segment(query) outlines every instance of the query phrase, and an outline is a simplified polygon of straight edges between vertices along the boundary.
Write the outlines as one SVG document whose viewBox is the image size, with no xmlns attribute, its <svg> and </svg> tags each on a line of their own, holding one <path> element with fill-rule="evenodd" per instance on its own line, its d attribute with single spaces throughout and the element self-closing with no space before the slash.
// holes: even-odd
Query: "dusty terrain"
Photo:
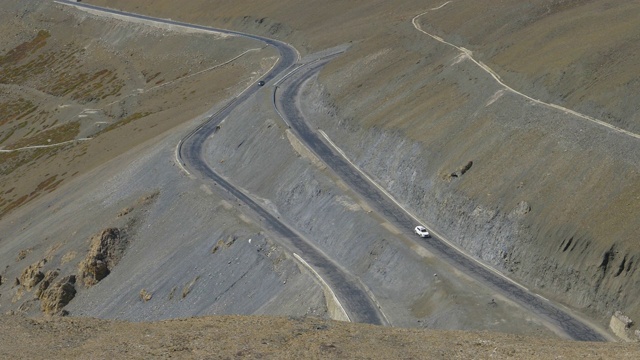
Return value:
<svg viewBox="0 0 640 360">
<path fill-rule="evenodd" d="M 229 87 L 236 85 L 240 74 L 246 74 L 244 81 L 251 80 L 250 67 L 267 60 L 268 55 L 257 53 L 269 51 L 240 39 L 216 38 L 210 34 L 195 34 L 145 26 L 132 27 L 115 20 L 99 19 L 88 14 L 71 14 L 69 10 L 49 2 L 35 2 L 28 4 L 9 2 L 2 26 L 4 55 L 2 59 L 2 100 L 3 118 L 0 124 L 0 146 L 6 150 L 36 145 L 51 145 L 76 139 L 95 138 L 89 142 L 74 142 L 48 148 L 1 153 L 3 181 L 1 185 L 0 211 L 4 214 L 42 194 L 53 190 L 67 179 L 106 161 L 138 144 L 206 111 L 211 105 L 227 96 Z M 253 50 L 224 67 L 224 71 L 215 71 L 215 67 L 247 51 Z"/>
<path fill-rule="evenodd" d="M 635 344 L 580 343 L 543 338 L 481 332 L 441 331 L 391 328 L 314 319 L 225 316 L 196 318 L 149 323 L 132 323 L 81 318 L 34 319 L 2 316 L 0 320 L 0 357 L 15 358 L 17 354 L 30 359 L 73 358 L 108 359 L 135 358 L 230 359 L 472 359 L 635 359 L 640 355 L 640 351 Z"/>
<path fill-rule="evenodd" d="M 215 19 L 205 20 L 200 11 L 206 3 L 193 3 L 183 18 L 204 21 L 286 39 L 305 52 L 350 42 L 352 49 L 324 70 L 314 96 L 309 96 L 308 115 L 317 114 L 317 126 L 325 130 L 351 158 L 424 219 L 477 256 L 548 296 L 588 313 L 606 325 L 614 311 L 620 310 L 635 318 L 640 317 L 635 285 L 638 281 L 636 243 L 640 205 L 638 140 L 612 131 L 562 111 L 537 105 L 504 89 L 458 51 L 416 31 L 410 20 L 443 2 L 369 2 L 359 5 L 341 2 L 301 9 L 295 0 L 246 7 L 237 2 L 218 4 Z M 580 2 L 549 1 L 533 5 L 510 0 L 491 7 L 479 2 L 455 1 L 416 20 L 424 29 L 471 50 L 479 60 L 489 64 L 514 88 L 547 102 L 565 106 L 631 131 L 637 128 L 634 94 L 633 64 L 637 52 L 625 44 L 633 43 L 637 5 L 605 1 Z M 146 9 L 161 16 L 176 12 L 174 4 Z M 461 178 L 449 176 L 472 161 L 475 166 Z M 614 22 L 611 34 L 594 30 Z M 118 1 L 114 6 L 135 7 Z"/>
<path fill-rule="evenodd" d="M 361 167 L 426 222 L 479 258 L 540 293 L 606 328 L 615 310 L 640 320 L 637 231 L 640 217 L 640 154 L 638 140 L 559 110 L 537 104 L 505 89 L 461 52 L 416 30 L 411 19 L 426 31 L 472 51 L 473 57 L 493 68 L 509 86 L 542 101 L 565 106 L 633 132 L 638 129 L 633 39 L 638 5 L 606 1 L 542 1 L 539 5 L 506 0 L 488 7 L 473 1 L 457 1 L 414 18 L 443 2 L 298 2 L 192 1 L 188 2 L 96 1 L 92 3 L 169 18 L 251 32 L 292 42 L 303 56 L 338 45 L 350 48 L 307 86 L 300 105 L 315 127 L 322 129 Z M 8 1 L 1 25 L 0 58 L 0 149 L 17 151 L 1 153 L 0 213 L 0 309 L 3 313 L 52 314 L 143 321 L 216 314 L 276 315 L 329 317 L 325 296 L 317 279 L 296 261 L 285 244 L 264 230 L 242 205 L 198 179 L 189 177 L 173 162 L 175 146 L 183 136 L 228 99 L 259 78 L 277 60 L 274 50 L 247 39 L 200 34 L 101 17 L 47 2 Z M 51 345 L 53 331 L 73 332 L 67 346 L 51 356 L 70 357 L 81 353 L 103 358 L 108 348 L 118 356 L 170 355 L 171 350 L 191 357 L 345 357 L 490 357 L 634 357 L 635 347 L 612 344 L 581 345 L 548 340 L 555 331 L 506 298 L 487 289 L 403 239 L 299 145 L 271 108 L 270 93 L 264 90 L 227 120 L 206 146 L 211 166 L 278 214 L 363 282 L 396 327 L 489 330 L 515 334 L 429 332 L 277 318 L 211 318 L 151 324 L 135 324 L 84 319 L 27 320 L 19 316 L 2 318 L 3 337 L 12 326 Z M 217 347 L 210 344 L 219 326 L 227 337 Z M 1 351 L 40 353 L 33 344 Z M 176 340 L 150 342 L 142 333 Z M 609 33 L 585 31 L 613 23 Z M 20 148 L 59 143 L 63 145 L 37 149 Z M 222 347 L 229 353 L 210 355 Z"/>
<path fill-rule="evenodd" d="M 348 53 L 325 68 L 315 97 L 310 95 L 309 114 L 317 113 L 317 126 L 325 130 L 360 166 L 378 179 L 394 195 L 472 253 L 548 296 L 589 313 L 605 324 L 616 309 L 640 318 L 637 296 L 637 236 L 639 205 L 639 141 L 555 109 L 537 105 L 504 90 L 492 78 L 454 49 L 437 42 L 415 30 L 410 20 L 442 2 L 368 3 L 362 7 L 341 2 L 319 8 L 300 10 L 295 2 L 286 1 L 249 8 L 227 4 L 218 8 L 222 14 L 214 22 L 268 35 L 273 27 L 290 31 L 274 33 L 309 51 L 346 42 L 354 44 Z M 457 1 L 417 19 L 423 28 L 471 50 L 476 57 L 494 68 L 514 88 L 551 103 L 566 106 L 628 130 L 636 129 L 634 77 L 630 75 L 636 54 L 628 44 L 634 37 L 636 5 L 605 1 L 588 2 L 550 1 L 534 5 L 511 1 L 489 6 L 479 2 Z M 263 14 L 267 20 L 260 21 L 238 16 L 238 11 Z M 461 178 L 450 176 L 471 161 L 475 166 Z M 599 24 L 615 23 L 611 35 L 597 30 Z M 172 11 L 172 5 L 148 10 L 160 13 Z M 327 22 L 313 21 L 328 12 L 332 14 Z M 358 21 L 340 21 L 358 12 Z M 369 18 L 384 12 L 384 19 Z M 197 13 L 184 17 L 198 19 Z"/>
<path fill-rule="evenodd" d="M 80 176 L 57 190 L 4 217 L 4 234 L 13 234 L 3 243 L 4 284 L 0 289 L 0 303 L 5 311 L 33 315 L 61 311 L 76 316 L 93 316 L 141 321 L 210 314 L 275 314 L 328 316 L 325 297 L 312 275 L 293 260 L 292 252 L 284 249 L 282 241 L 264 232 L 239 204 L 207 185 L 187 177 L 174 162 L 175 145 L 192 124 L 149 140 Z M 489 329 L 506 332 L 549 335 L 555 332 L 515 304 L 458 273 L 429 254 L 416 255 L 402 243 L 395 243 L 397 231 L 369 214 L 365 205 L 326 171 L 309 160 L 303 149 L 279 121 L 270 106 L 268 93 L 263 92 L 222 125 L 209 147 L 211 163 L 225 175 L 311 236 L 317 246 L 345 264 L 350 271 L 363 279 L 394 325 L 454 329 Z M 40 287 L 75 274 L 75 295 L 68 304 L 52 305 L 41 294 Z M 306 230 L 304 222 L 311 218 L 329 224 L 347 224 L 324 229 L 322 235 Z M 96 251 L 110 243 L 114 250 Z M 55 281 L 44 281 L 45 277 L 56 273 Z M 125 125 L 111 131 L 130 131 Z M 292 210 L 303 218 L 289 217 Z M 313 195 L 322 193 L 322 200 Z"/>
</svg>

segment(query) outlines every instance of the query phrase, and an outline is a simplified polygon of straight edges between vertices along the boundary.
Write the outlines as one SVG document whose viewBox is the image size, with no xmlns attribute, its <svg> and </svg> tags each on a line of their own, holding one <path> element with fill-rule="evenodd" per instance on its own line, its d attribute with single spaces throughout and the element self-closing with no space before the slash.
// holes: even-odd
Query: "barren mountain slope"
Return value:
<svg viewBox="0 0 640 360">
<path fill-rule="evenodd" d="M 118 268 L 97 286 L 88 285 L 67 308 L 73 314 L 143 320 L 207 313 L 259 313 L 327 316 L 323 292 L 310 275 L 236 204 L 172 168 L 174 146 L 188 129 L 175 126 L 194 117 L 251 82 L 275 60 L 272 48 L 253 51 L 223 73 L 205 72 L 202 78 L 187 75 L 213 67 L 255 46 L 253 42 L 210 44 L 211 37 L 196 38 L 126 27 L 116 22 L 80 17 L 47 2 L 26 4 L 10 2 L 9 25 L 47 30 L 7 37 L 3 61 L 10 60 L 12 68 L 51 58 L 57 71 L 33 74 L 19 86 L 2 85 L 15 136 L 1 145 L 8 147 L 39 131 L 44 135 L 30 139 L 54 143 L 41 119 L 57 120 L 22 107 L 29 101 L 52 113 L 60 103 L 70 110 L 56 121 L 75 126 L 59 140 L 92 136 L 96 139 L 62 149 L 47 162 L 42 157 L 17 161 L 20 166 L 4 177 L 6 211 L 0 240 L 2 272 L 0 305 L 34 315 L 48 303 L 38 287 L 23 290 L 42 269 L 42 283 L 79 270 L 77 284 L 90 284 L 102 268 L 97 265 L 100 240 L 117 246 L 105 263 L 119 262 Z M 460 52 L 415 30 L 410 19 L 441 2 L 331 1 L 327 2 L 213 1 L 168 2 L 94 1 L 101 4 L 156 15 L 258 33 L 291 41 L 304 54 L 351 41 L 351 49 L 323 71 L 318 84 L 309 85 L 302 102 L 305 113 L 361 166 L 428 223 L 481 258 L 548 296 L 587 312 L 605 324 L 615 309 L 640 319 L 637 300 L 639 258 L 635 235 L 639 210 L 638 149 L 637 141 L 556 110 L 531 103 L 504 89 Z M 141 357 L 180 351 L 181 356 L 205 357 L 222 348 L 236 356 L 343 357 L 345 353 L 364 357 L 421 356 L 428 354 L 445 358 L 474 356 L 571 357 L 634 356 L 634 348 L 617 345 L 575 345 L 514 336 L 465 334 L 440 334 L 432 344 L 419 331 L 362 327 L 311 320 L 284 323 L 281 319 L 199 319 L 169 323 L 178 325 L 149 343 L 164 324 L 116 324 L 79 320 L 30 321 L 18 317 L 2 319 L 4 337 L 15 324 L 28 335 L 35 327 L 80 334 L 51 356 L 68 357 L 117 351 Z M 252 131 L 242 131 L 243 123 L 223 127 L 225 137 L 210 147 L 219 170 L 245 176 L 234 181 L 275 197 L 261 201 L 283 211 L 283 216 L 317 229 L 329 214 L 314 216 L 301 198 L 319 189 L 338 194 L 345 208 L 361 207 L 311 170 L 305 156 L 294 152 L 283 128 L 266 115 L 271 100 L 264 95 L 254 108 L 241 109 Z M 385 238 L 365 257 L 368 244 L 360 243 L 336 248 L 337 256 L 350 257 L 369 284 L 378 282 L 385 308 L 425 316 L 439 326 L 466 325 L 467 313 L 476 312 L 504 328 L 521 326 L 505 320 L 516 307 L 501 303 L 498 313 L 487 310 L 486 293 L 470 289 L 471 296 L 431 291 L 435 283 L 426 264 L 410 274 L 416 283 L 392 282 L 404 274 L 386 268 L 391 264 L 408 271 L 425 262 Z M 480 11 L 455 11 L 446 5 L 441 27 L 431 24 L 435 12 L 417 19 L 424 29 L 470 49 L 498 71 L 512 71 L 504 77 L 514 88 L 560 99 L 562 90 L 551 82 L 530 84 L 547 66 L 515 65 L 529 49 L 503 56 L 490 46 L 509 36 L 491 28 L 494 22 L 478 21 L 473 29 L 464 30 L 454 22 L 472 23 Z M 123 79 L 122 92 L 83 100 L 81 89 L 53 95 L 42 87 L 77 70 L 49 52 L 76 46 L 71 39 L 81 43 L 76 50 L 95 47 L 100 61 L 85 66 L 95 74 L 107 68 Z M 278 178 L 282 173 L 252 177 L 250 167 L 233 167 L 270 143 L 272 151 L 285 149 L 276 160 L 299 172 L 300 179 Z M 607 107 L 622 114 L 633 111 L 602 100 L 586 86 L 578 105 L 599 102 L 593 116 Z M 516 26 L 524 33 L 555 15 L 542 13 Z M 64 33 L 70 21 L 89 34 L 82 42 Z M 498 14 L 517 13 L 517 2 L 494 2 Z M 16 208 L 40 192 L 56 189 L 62 189 L 37 199 L 31 207 Z M 91 127 L 103 120 L 120 123 L 103 133 Z M 37 345 L 8 350 L 9 355 L 28 351 L 38 357 Z M 91 86 L 91 76 L 78 71 L 78 86 Z M 568 11 L 579 13 L 581 2 L 562 2 Z M 124 258 L 119 257 L 128 235 L 135 235 Z M 83 182 L 56 183 L 84 172 Z M 140 41 L 153 52 L 147 58 L 137 51 Z M 51 40 L 67 37 L 69 46 L 51 46 Z M 394 233 L 373 222 L 375 235 Z M 155 88 L 169 79 L 178 81 L 175 88 Z M 358 225 L 372 223 L 361 210 L 357 215 Z M 163 59 L 167 40 L 177 53 Z M 532 4 L 531 13 L 558 1 Z M 468 7 L 475 2 L 461 1 L 449 4 Z M 29 58 L 13 56 L 26 48 Z M 215 339 L 229 335 L 229 342 L 215 343 Z M 567 24 L 557 20 L 543 29 Z M 367 331 L 385 331 L 379 339 Z M 335 203 L 325 202 L 324 209 L 336 209 Z M 526 331 L 538 332 L 534 321 Z M 268 188 L 282 179 L 282 188 Z M 46 335 L 47 344 L 60 340 Z M 220 325 L 223 334 L 210 333 Z M 264 133 L 271 143 L 259 142 Z M 572 65 L 584 58 L 571 57 Z M 122 333 L 128 340 L 112 338 Z"/>
<path fill-rule="evenodd" d="M 637 295 L 639 248 L 636 240 L 640 210 L 640 153 L 637 139 L 567 112 L 535 103 L 506 89 L 458 50 L 416 30 L 411 19 L 444 3 L 434 1 L 301 3 L 296 1 L 260 2 L 191 2 L 179 12 L 174 2 L 155 2 L 153 7 L 134 1 L 94 2 L 164 16 L 221 25 L 283 38 L 306 52 L 352 41 L 352 49 L 325 69 L 319 79 L 324 87 L 315 89 L 316 97 L 307 99 L 308 113 L 350 157 L 435 228 L 476 255 L 545 295 L 592 314 L 606 325 L 614 311 L 621 310 L 636 319 L 640 317 Z M 556 1 L 524 2 L 512 1 L 491 2 L 454 1 L 415 20 L 426 31 L 471 51 L 474 57 L 494 68 L 510 87 L 544 101 L 560 104 L 628 130 L 637 129 L 635 91 L 635 23 L 637 3 L 609 1 Z M 459 169 L 473 166 L 461 176 Z"/>
<path fill-rule="evenodd" d="M 2 153 L 2 178 L 4 214 L 0 219 L 0 308 L 2 313 L 43 314 L 68 314 L 145 320 L 216 313 L 278 314 L 324 316 L 327 312 L 321 287 L 286 252 L 225 197 L 186 176 L 175 162 L 175 146 L 185 134 L 222 106 L 220 102 L 248 87 L 277 61 L 275 52 L 254 41 L 208 33 L 195 33 L 98 16 L 47 1 L 29 2 L 14 1 L 3 4 L 4 50 L 0 101 L 15 112 L 2 112 L 4 141 L 2 146 L 16 151 Z M 55 137 L 69 123 L 74 131 Z M 58 141 L 91 138 L 55 146 Z M 14 104 L 34 103 L 28 110 Z M 43 149 L 20 147 L 52 145 Z"/>
<path fill-rule="evenodd" d="M 527 2 L 512 0 L 496 4 L 467 1 L 453 1 L 437 13 L 433 12 L 425 16 L 422 23 L 436 34 L 448 38 L 448 34 L 457 34 L 452 39 L 476 52 L 477 56 L 495 69 L 507 83 L 516 84 L 518 89 L 536 98 L 559 104 L 604 120 L 622 128 L 640 132 L 640 109 L 636 97 L 640 89 L 640 83 L 635 76 L 640 59 L 640 44 L 638 36 L 640 9 L 636 2 L 602 1 L 559 1 Z"/>
<path fill-rule="evenodd" d="M 254 3 L 241 1 L 191 1 L 187 5 L 163 0 L 149 7 L 140 2 L 94 0 L 92 3 L 119 8 L 142 11 L 165 17 L 176 17 L 197 22 L 222 24 L 291 41 L 304 54 L 347 42 L 356 42 L 388 35 L 403 38 L 411 37 L 410 22 L 414 16 L 446 3 L 442 8 L 426 14 L 419 19 L 425 29 L 472 51 L 478 58 L 498 71 L 501 77 L 516 88 L 536 98 L 566 106 L 631 130 L 640 130 L 637 101 L 633 99 L 640 85 L 634 78 L 638 65 L 637 16 L 640 11 L 636 3 L 611 0 L 578 1 L 569 0 L 522 1 L 516 0 L 480 2 L 468 0 L 442 1 L 335 1 L 312 3 L 290 0 Z M 423 48 L 429 44 L 415 43 Z"/>
<path fill-rule="evenodd" d="M 333 119 L 322 116 L 327 110 L 318 110 L 319 126 L 334 130 L 335 125 L 363 134 L 362 138 L 341 136 L 344 132 L 337 130 L 332 133 L 350 150 L 353 158 L 432 224 L 473 253 L 549 296 L 598 316 L 605 324 L 614 311 L 621 310 L 635 318 L 640 317 L 637 295 L 639 247 L 636 240 L 640 210 L 640 147 L 637 139 L 559 110 L 535 104 L 521 96 L 507 91 L 476 64 L 464 58 L 462 53 L 429 37 L 407 35 L 406 39 L 383 38 L 371 44 L 370 57 L 347 54 L 324 73 L 328 107 L 337 109 Z M 536 74 L 525 74 L 520 78 L 505 76 L 505 81 L 514 88 L 527 93 Z M 573 74 L 573 82 L 584 104 L 597 101 L 601 91 L 580 89 L 581 76 Z M 628 97 L 636 93 L 631 87 L 621 89 L 607 77 L 591 80 L 601 88 L 608 86 Z M 467 45 L 454 26 L 449 37 L 444 31 L 436 33 L 449 41 L 476 50 L 473 45 Z M 538 70 L 546 69 L 545 59 L 523 50 L 518 57 L 540 62 Z M 553 95 L 541 98 L 552 102 L 562 97 L 555 86 L 543 90 Z M 445 7 L 447 11 L 438 18 L 464 16 Z M 554 24 L 572 29 L 570 20 L 564 19 Z M 584 66 L 583 58 L 573 58 L 572 67 Z M 473 35 L 482 32 L 485 21 L 479 21 Z M 609 102 L 612 112 L 628 111 Z M 419 24 L 428 24 L 427 19 L 437 17 L 434 10 Z M 527 29 L 536 22 L 524 25 L 522 32 L 534 36 Z M 569 47 L 560 51 L 559 58 L 573 49 Z M 350 88 L 343 81 L 351 76 Z M 475 19 L 476 13 L 468 13 L 468 19 Z M 573 102 L 578 111 L 586 108 Z M 588 115 L 600 116 L 597 111 Z"/>
<path fill-rule="evenodd" d="M 0 170 L 3 180 L 0 184 L 0 216 L 46 192 L 50 192 L 66 180 L 124 152 L 143 141 L 149 139 L 206 111 L 210 106 L 226 96 L 239 79 L 250 80 L 252 69 L 266 64 L 265 58 L 276 54 L 244 39 L 216 37 L 210 34 L 170 32 L 166 29 L 124 24 L 112 19 L 98 18 L 86 13 L 78 13 L 49 1 L 26 2 L 6 1 L 0 14 L 0 30 L 4 36 L 0 40 L 0 148 L 5 150 L 44 145 L 53 147 L 0 153 Z M 246 54 L 225 66 L 218 66 L 248 50 Z"/>
</svg>

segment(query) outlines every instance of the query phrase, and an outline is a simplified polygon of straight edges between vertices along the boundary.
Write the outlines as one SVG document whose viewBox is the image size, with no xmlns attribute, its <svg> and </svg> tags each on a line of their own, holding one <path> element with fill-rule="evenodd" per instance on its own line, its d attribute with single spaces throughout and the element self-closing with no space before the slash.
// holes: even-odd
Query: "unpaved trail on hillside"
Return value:
<svg viewBox="0 0 640 360">
<path fill-rule="evenodd" d="M 66 141 L 59 143 L 50 144 L 44 145 L 37 145 L 29 146 L 13 149 L 0 149 L 0 153 L 10 153 L 20 151 L 38 149 L 48 148 L 62 146 L 67 144 L 80 142 L 92 140 L 92 138 L 78 138 L 80 139 L 75 139 Z"/>
<path fill-rule="evenodd" d="M 426 35 L 443 44 L 447 45 L 456 49 L 462 53 L 464 59 L 470 60 L 488 74 L 499 84 L 509 91 L 539 105 L 559 110 L 565 113 L 573 115 L 584 120 L 586 120 L 614 131 L 640 140 L 640 134 L 634 133 L 630 131 L 620 128 L 601 120 L 555 104 L 545 102 L 534 98 L 519 91 L 514 89 L 505 83 L 495 71 L 481 61 L 474 59 L 471 51 L 465 48 L 449 42 L 438 36 L 432 34 L 423 30 L 418 22 L 419 18 L 430 12 L 438 10 L 453 2 L 447 1 L 441 5 L 428 10 L 415 16 L 412 20 L 412 24 L 417 30 Z"/>
</svg>

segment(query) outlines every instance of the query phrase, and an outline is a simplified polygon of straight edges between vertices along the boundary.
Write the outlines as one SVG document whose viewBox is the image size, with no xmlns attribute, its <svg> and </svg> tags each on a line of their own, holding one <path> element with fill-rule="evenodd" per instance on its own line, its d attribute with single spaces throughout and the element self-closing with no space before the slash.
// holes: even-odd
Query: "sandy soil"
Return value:
<svg viewBox="0 0 640 360">
<path fill-rule="evenodd" d="M 640 351 L 635 344 L 575 343 L 541 338 L 481 332 L 464 332 L 396 329 L 329 321 L 311 318 L 302 319 L 234 316 L 196 318 L 155 323 L 130 323 L 78 318 L 34 319 L 1 316 L 0 321 L 0 339 L 4 345 L 0 348 L 0 356 L 10 358 L 48 359 L 53 358 L 87 358 L 91 359 L 126 358 L 238 359 L 495 359 L 637 359 Z"/>
</svg>

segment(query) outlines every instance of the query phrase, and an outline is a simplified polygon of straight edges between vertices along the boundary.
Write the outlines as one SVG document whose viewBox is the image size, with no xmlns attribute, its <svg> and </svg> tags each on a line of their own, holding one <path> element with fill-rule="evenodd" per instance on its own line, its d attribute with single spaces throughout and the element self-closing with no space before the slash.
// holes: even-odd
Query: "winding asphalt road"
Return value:
<svg viewBox="0 0 640 360">
<path fill-rule="evenodd" d="M 178 156 L 184 166 L 200 177 L 204 181 L 219 187 L 249 207 L 261 221 L 261 226 L 281 236 L 281 240 L 287 240 L 304 259 L 320 276 L 329 286 L 352 321 L 382 325 L 388 325 L 380 310 L 372 300 L 357 279 L 334 262 L 298 233 L 217 173 L 208 165 L 204 157 L 203 148 L 205 141 L 216 131 L 216 127 L 238 106 L 250 98 L 260 87 L 254 85 L 232 99 L 220 110 L 211 116 L 201 125 L 188 134 L 178 145 Z M 263 42 L 276 48 L 280 53 L 280 60 L 262 80 L 268 83 L 281 74 L 291 73 L 298 58 L 297 52 L 292 46 L 280 41 L 242 33 L 152 17 L 63 0 L 57 2 L 132 18 L 239 36 Z"/>
<path fill-rule="evenodd" d="M 318 133 L 312 130 L 306 122 L 295 101 L 306 81 L 320 71 L 323 66 L 332 59 L 326 59 L 320 62 L 301 68 L 291 77 L 282 83 L 276 91 L 280 96 L 274 96 L 276 106 L 299 138 L 308 146 L 339 176 L 353 189 L 365 198 L 371 207 L 399 229 L 403 229 L 406 236 L 415 236 L 412 231 L 417 223 L 411 215 L 377 187 L 331 146 L 322 141 Z M 426 249 L 493 289 L 503 294 L 552 324 L 573 339 L 584 341 L 606 341 L 602 335 L 587 324 L 572 316 L 549 301 L 534 294 L 506 277 L 498 275 L 486 266 L 459 251 L 435 234 L 433 237 L 421 243 Z"/>
<path fill-rule="evenodd" d="M 208 31 L 219 32 L 254 39 L 275 47 L 280 53 L 281 57 L 278 63 L 263 79 L 267 83 L 284 73 L 292 75 L 273 90 L 281 95 L 274 94 L 274 104 L 300 138 L 330 167 L 369 202 L 372 207 L 397 227 L 405 230 L 407 236 L 413 236 L 411 229 L 416 225 L 412 216 L 365 177 L 353 165 L 320 139 L 317 133 L 310 129 L 296 105 L 296 98 L 304 82 L 319 71 L 332 58 L 327 58 L 307 65 L 292 74 L 298 54 L 293 47 L 280 41 L 242 33 L 129 13 L 62 0 L 57 2 L 130 17 Z M 258 217 L 262 218 L 265 227 L 279 234 L 290 242 L 319 273 L 336 293 L 353 321 L 377 324 L 385 324 L 380 311 L 356 279 L 293 230 L 219 175 L 209 167 L 203 157 L 203 144 L 214 132 L 221 121 L 260 88 L 253 86 L 233 99 L 203 124 L 187 135 L 180 144 L 178 153 L 185 166 L 197 173 L 206 181 L 213 182 L 253 210 Z M 488 269 L 475 260 L 460 252 L 441 239 L 434 237 L 423 244 L 426 248 L 468 274 L 520 304 L 555 325 L 573 339 L 591 341 L 605 341 L 604 337 L 592 328 L 546 300 L 539 297 L 520 286 Z"/>
</svg>

